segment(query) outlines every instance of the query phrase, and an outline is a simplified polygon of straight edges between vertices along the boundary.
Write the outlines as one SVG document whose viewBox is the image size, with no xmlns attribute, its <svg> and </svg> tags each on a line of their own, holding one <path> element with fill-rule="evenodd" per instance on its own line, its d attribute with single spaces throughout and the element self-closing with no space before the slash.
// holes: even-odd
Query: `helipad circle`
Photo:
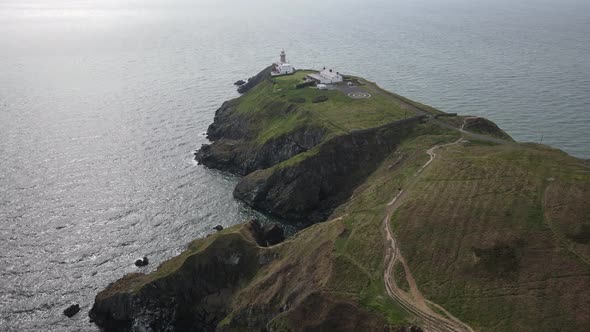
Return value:
<svg viewBox="0 0 590 332">
<path fill-rule="evenodd" d="M 348 94 L 348 96 L 354 99 L 366 99 L 371 97 L 371 94 L 364 92 L 352 92 Z"/>
</svg>

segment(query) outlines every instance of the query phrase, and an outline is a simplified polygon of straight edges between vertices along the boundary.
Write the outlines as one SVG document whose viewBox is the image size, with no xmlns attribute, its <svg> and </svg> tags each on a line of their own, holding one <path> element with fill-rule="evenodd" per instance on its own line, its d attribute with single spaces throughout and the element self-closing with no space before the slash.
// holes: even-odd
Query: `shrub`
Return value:
<svg viewBox="0 0 590 332">
<path fill-rule="evenodd" d="M 301 97 L 296 97 L 298 98 L 293 98 L 289 99 L 290 102 L 297 103 L 301 104 L 306 102 L 306 99 Z"/>
<path fill-rule="evenodd" d="M 328 100 L 328 97 L 323 95 L 319 95 L 321 96 L 314 97 L 312 101 L 312 103 L 319 103 L 324 102 Z"/>
</svg>

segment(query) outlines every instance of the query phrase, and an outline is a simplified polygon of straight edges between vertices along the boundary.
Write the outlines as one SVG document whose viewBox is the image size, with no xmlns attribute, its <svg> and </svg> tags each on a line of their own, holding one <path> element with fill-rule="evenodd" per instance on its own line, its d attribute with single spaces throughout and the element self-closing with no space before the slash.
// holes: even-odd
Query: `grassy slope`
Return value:
<svg viewBox="0 0 590 332">
<path fill-rule="evenodd" d="M 356 294 L 361 305 L 385 316 L 389 322 L 395 325 L 413 319 L 390 299 L 384 289 L 383 273 L 384 247 L 382 228 L 382 221 L 384 217 L 385 205 L 392 199 L 398 187 L 403 187 L 406 182 L 428 158 L 423 152 L 427 147 L 442 142 L 449 142 L 455 139 L 457 134 L 427 125 L 422 127 L 422 131 L 405 141 L 398 150 L 384 161 L 379 169 L 362 185 L 357 189 L 352 199 L 334 212 L 333 217 L 342 216 L 342 220 L 332 221 L 343 224 L 344 230 L 335 243 L 335 255 L 342 258 L 338 262 L 340 271 L 330 280 L 336 288 L 346 285 L 346 291 Z M 357 274 L 362 270 L 364 283 L 359 285 Z"/>
<path fill-rule="evenodd" d="M 276 260 L 260 270 L 254 280 L 246 285 L 236 296 L 232 305 L 234 312 L 224 319 L 223 325 L 232 328 L 233 315 L 267 303 L 277 307 L 292 305 L 292 309 L 274 318 L 273 323 L 277 329 L 300 329 L 317 327 L 312 325 L 302 325 L 295 302 L 306 303 L 312 294 L 319 293 L 324 297 L 354 304 L 383 319 L 391 326 L 406 326 L 414 322 L 414 318 L 390 299 L 384 289 L 383 274 L 384 247 L 382 228 L 385 206 L 390 201 L 395 190 L 404 184 L 428 158 L 424 152 L 428 147 L 443 142 L 451 142 L 457 138 L 457 133 L 427 124 L 420 126 L 418 130 L 404 141 L 396 152 L 389 156 L 365 183 L 360 186 L 350 200 L 335 211 L 329 221 L 311 226 L 280 245 L 266 250 L 274 252 Z M 309 324 L 326 318 L 331 308 L 324 303 L 318 307 L 324 308 L 314 313 L 317 317 L 305 317 Z"/>
<path fill-rule="evenodd" d="M 559 151 L 540 146 L 528 145 L 480 145 L 472 144 L 444 149 L 438 158 L 424 173 L 405 202 L 393 217 L 393 226 L 412 272 L 424 294 L 478 330 L 530 330 L 584 330 L 590 319 L 586 304 L 590 302 L 588 291 L 590 284 L 590 253 L 583 229 L 580 236 L 580 225 L 589 223 L 587 210 L 590 194 L 590 173 L 577 160 Z"/>
<path fill-rule="evenodd" d="M 332 134 L 341 134 L 354 130 L 371 128 L 394 121 L 402 119 L 406 114 L 396 103 L 392 103 L 389 97 L 382 94 L 376 94 L 368 99 L 353 99 L 339 91 L 320 90 L 310 87 L 296 90 L 295 85 L 302 82 L 309 71 L 299 71 L 292 75 L 273 78 L 263 82 L 247 93 L 240 97 L 238 111 L 248 116 L 255 118 L 259 133 L 256 141 L 260 144 L 306 125 L 313 125 L 325 128 Z M 329 100 L 321 103 L 312 103 L 313 98 L 325 95 Z M 374 90 L 379 89 L 372 84 L 368 84 L 364 87 L 368 90 Z M 283 112 L 291 105 L 297 109 L 290 112 Z M 299 98 L 305 99 L 305 103 L 297 103 L 292 101 Z"/>
</svg>

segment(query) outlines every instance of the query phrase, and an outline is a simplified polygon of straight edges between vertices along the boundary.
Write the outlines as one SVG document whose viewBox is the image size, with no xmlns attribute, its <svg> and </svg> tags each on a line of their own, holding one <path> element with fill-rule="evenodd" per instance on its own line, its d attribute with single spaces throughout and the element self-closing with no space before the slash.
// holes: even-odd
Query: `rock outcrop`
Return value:
<svg viewBox="0 0 590 332">
<path fill-rule="evenodd" d="M 243 94 L 247 92 L 262 81 L 269 78 L 274 65 L 272 65 L 266 68 L 258 74 L 248 79 L 248 81 L 244 84 L 240 85 L 238 88 L 238 92 Z"/>
<path fill-rule="evenodd" d="M 245 128 L 244 121 L 233 115 L 231 121 L 217 121 L 209 128 L 209 138 L 216 141 L 211 145 L 203 145 L 196 155 L 196 161 L 210 168 L 226 171 L 240 175 L 245 175 L 257 170 L 267 168 L 289 159 L 298 154 L 310 150 L 322 141 L 325 136 L 325 129 L 313 127 L 303 127 L 285 135 L 268 141 L 260 145 L 255 144 L 247 140 L 251 135 Z M 228 106 L 224 104 L 218 113 L 224 113 Z M 216 123 L 224 123 L 223 129 Z"/>
<path fill-rule="evenodd" d="M 255 219 L 254 219 L 246 224 L 247 228 L 253 236 L 258 245 L 265 247 L 271 246 L 279 243 L 285 240 L 285 237 L 283 228 L 277 224 L 263 225 Z"/>
<path fill-rule="evenodd" d="M 320 291 L 336 271 L 331 268 L 333 240 L 342 232 L 341 226 L 325 224 L 315 232 L 315 236 L 298 238 L 282 247 L 270 245 L 281 240 L 282 230 L 275 226 L 264 226 L 254 220 L 243 225 L 226 229 L 207 238 L 194 241 L 183 254 L 164 263 L 152 274 L 132 273 L 110 285 L 96 296 L 95 303 L 90 312 L 91 320 L 106 331 L 227 331 L 244 330 L 248 331 L 281 330 L 301 331 L 312 329 L 327 329 L 331 326 L 338 326 L 343 331 L 367 330 L 383 330 L 388 326 L 382 317 L 360 307 L 353 299 Z M 302 247 L 308 250 L 294 255 L 293 250 Z M 310 318 L 302 324 L 301 319 Z"/>
<path fill-rule="evenodd" d="M 63 314 L 69 318 L 70 318 L 74 316 L 80 311 L 80 308 L 79 304 L 75 304 L 70 306 L 63 311 Z"/>
<path fill-rule="evenodd" d="M 513 139 L 505 132 L 501 129 L 493 122 L 487 119 L 480 117 L 470 117 L 465 120 L 465 124 L 464 129 L 472 132 L 491 136 L 509 141 L 513 141 Z"/>
<path fill-rule="evenodd" d="M 147 257 L 143 257 L 143 259 L 137 259 L 135 262 L 135 266 L 140 267 L 147 266 L 149 263 L 149 261 Z"/>
<path fill-rule="evenodd" d="M 222 236 L 212 236 L 205 249 L 196 253 L 191 252 L 199 250 L 195 247 L 190 248 L 182 255 L 160 266 L 157 272 L 151 275 L 137 273 L 129 274 L 98 294 L 90 313 L 91 319 L 99 326 L 110 331 L 140 329 L 155 331 L 177 330 L 182 331 L 213 331 L 222 318 L 226 316 L 231 296 L 242 283 L 251 279 L 262 263 L 268 263 L 270 259 L 261 259 L 256 244 L 239 233 Z"/>
</svg>

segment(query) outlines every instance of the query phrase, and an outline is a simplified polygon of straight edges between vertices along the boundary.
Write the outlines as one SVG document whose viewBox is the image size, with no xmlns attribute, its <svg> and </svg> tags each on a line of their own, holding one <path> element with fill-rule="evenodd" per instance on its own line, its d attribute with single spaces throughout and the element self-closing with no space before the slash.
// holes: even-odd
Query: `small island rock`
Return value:
<svg viewBox="0 0 590 332">
<path fill-rule="evenodd" d="M 143 257 L 143 259 L 139 259 L 135 261 L 135 265 L 138 267 L 142 267 L 148 265 L 149 263 L 149 261 L 147 257 Z"/>
<path fill-rule="evenodd" d="M 63 311 L 63 314 L 69 318 L 73 317 L 75 315 L 80 311 L 80 307 L 79 304 L 75 304 L 70 306 Z"/>
<path fill-rule="evenodd" d="M 239 80 L 235 82 L 234 85 L 239 86 L 240 86 L 246 83 L 247 82 L 243 80 Z"/>
<path fill-rule="evenodd" d="M 219 225 L 218 225 L 213 228 L 217 231 L 219 231 L 223 230 L 223 226 Z"/>
</svg>

